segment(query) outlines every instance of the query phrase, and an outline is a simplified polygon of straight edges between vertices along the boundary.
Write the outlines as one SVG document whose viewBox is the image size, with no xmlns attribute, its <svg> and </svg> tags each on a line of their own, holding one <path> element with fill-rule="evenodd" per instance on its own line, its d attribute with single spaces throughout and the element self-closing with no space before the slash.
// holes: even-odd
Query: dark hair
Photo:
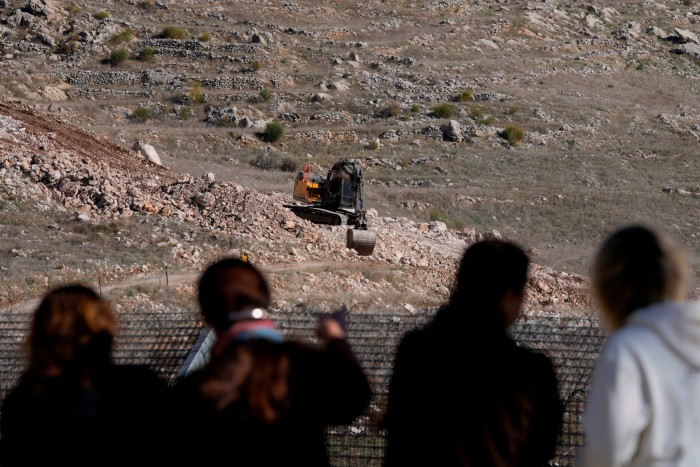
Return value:
<svg viewBox="0 0 700 467">
<path fill-rule="evenodd" d="M 685 287 L 686 266 L 679 252 L 665 237 L 645 226 L 633 225 L 618 230 L 605 240 L 597 254 L 593 264 L 592 281 L 593 293 L 609 325 L 614 329 L 620 327 L 628 316 L 636 310 L 660 301 L 682 299 Z"/>
<path fill-rule="evenodd" d="M 499 240 L 485 240 L 474 244 L 465 251 L 458 270 L 455 287 L 449 303 L 437 317 L 435 323 L 441 328 L 445 326 L 462 332 L 466 329 L 471 329 L 477 332 L 501 332 L 504 328 L 499 307 L 502 299 L 509 290 L 518 294 L 523 293 L 527 280 L 529 260 L 521 248 L 511 243 Z"/>
<path fill-rule="evenodd" d="M 198 283 L 198 300 L 203 317 L 207 324 L 218 332 L 225 330 L 230 324 L 228 314 L 232 311 L 238 311 L 246 308 L 259 307 L 265 308 L 269 306 L 270 300 L 270 292 L 266 280 L 257 268 L 248 262 L 235 258 L 227 258 L 211 264 L 203 273 Z"/>
<path fill-rule="evenodd" d="M 65 382 L 89 388 L 94 370 L 110 361 L 112 346 L 117 327 L 115 318 L 107 302 L 91 289 L 81 285 L 72 285 L 55 289 L 47 293 L 35 312 L 26 344 L 29 355 L 29 362 L 25 376 L 36 391 L 41 391 L 49 381 L 61 378 Z"/>
<path fill-rule="evenodd" d="M 509 290 L 519 293 L 523 291 L 526 283 L 529 259 L 517 245 L 499 240 L 486 240 L 474 244 L 465 251 L 460 264 L 457 277 L 456 288 L 450 300 L 491 309 L 496 308 L 504 294 Z"/>
</svg>

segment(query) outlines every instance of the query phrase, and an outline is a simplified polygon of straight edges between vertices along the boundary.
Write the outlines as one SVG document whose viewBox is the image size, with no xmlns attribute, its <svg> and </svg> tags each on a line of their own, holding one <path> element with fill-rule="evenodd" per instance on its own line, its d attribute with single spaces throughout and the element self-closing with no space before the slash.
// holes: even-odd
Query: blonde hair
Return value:
<svg viewBox="0 0 700 467">
<path fill-rule="evenodd" d="M 639 309 L 661 301 L 682 299 L 685 292 L 687 268 L 679 250 L 665 237 L 648 227 L 637 225 L 633 225 L 618 230 L 605 240 L 594 260 L 592 275 L 592 287 L 594 297 L 599 306 L 604 317 L 613 330 L 621 327 L 628 316 Z"/>
</svg>

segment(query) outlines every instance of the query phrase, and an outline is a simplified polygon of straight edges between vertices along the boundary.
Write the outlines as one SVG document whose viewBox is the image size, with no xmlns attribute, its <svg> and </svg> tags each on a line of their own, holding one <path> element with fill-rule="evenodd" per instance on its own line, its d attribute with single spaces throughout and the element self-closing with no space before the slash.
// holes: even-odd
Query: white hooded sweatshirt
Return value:
<svg viewBox="0 0 700 467">
<path fill-rule="evenodd" d="M 584 420 L 585 443 L 579 450 L 577 467 L 635 466 L 664 467 L 700 467 L 700 303 L 664 302 L 633 312 L 622 327 L 610 335 L 597 361 L 587 399 Z"/>
</svg>

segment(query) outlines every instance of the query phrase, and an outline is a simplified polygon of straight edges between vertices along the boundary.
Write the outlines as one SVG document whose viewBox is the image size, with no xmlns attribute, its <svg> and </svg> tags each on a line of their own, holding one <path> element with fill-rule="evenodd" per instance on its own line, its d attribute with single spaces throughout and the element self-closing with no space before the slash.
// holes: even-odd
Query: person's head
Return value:
<svg viewBox="0 0 700 467">
<path fill-rule="evenodd" d="M 474 322 L 496 320 L 505 328 L 511 325 L 516 319 L 523 301 L 529 263 L 529 259 L 521 248 L 511 243 L 499 240 L 486 240 L 474 244 L 465 251 L 459 267 L 455 289 L 450 302 L 470 316 L 463 316 L 464 320 Z"/>
<path fill-rule="evenodd" d="M 112 346 L 117 328 L 116 320 L 108 304 L 91 289 L 80 285 L 72 285 L 54 289 L 46 294 L 35 313 L 26 343 L 29 355 L 29 363 L 28 374 L 39 380 L 45 380 L 62 377 L 70 373 L 76 374 L 81 380 L 80 384 L 89 384 L 89 371 L 110 361 Z"/>
<path fill-rule="evenodd" d="M 618 230 L 606 239 L 600 248 L 594 260 L 592 272 L 592 288 L 594 297 L 600 308 L 604 318 L 612 329 L 619 328 L 630 314 L 639 309 L 661 301 L 682 299 L 685 290 L 686 266 L 678 250 L 662 235 L 645 226 L 633 225 Z"/>
<path fill-rule="evenodd" d="M 235 258 L 227 258 L 214 263 L 206 269 L 199 280 L 198 291 L 198 300 L 204 320 L 217 334 L 221 334 L 231 325 L 230 314 L 244 310 L 255 308 L 267 308 L 270 303 L 270 292 L 266 280 L 257 268 L 245 261 Z"/>
</svg>

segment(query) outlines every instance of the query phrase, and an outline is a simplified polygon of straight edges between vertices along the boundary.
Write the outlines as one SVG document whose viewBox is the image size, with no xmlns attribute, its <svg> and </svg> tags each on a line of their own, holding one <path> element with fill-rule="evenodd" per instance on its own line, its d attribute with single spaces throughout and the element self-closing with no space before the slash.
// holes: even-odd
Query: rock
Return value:
<svg viewBox="0 0 700 467">
<path fill-rule="evenodd" d="M 201 208 L 204 209 L 210 208 L 216 205 L 216 197 L 210 192 L 203 193 L 198 193 L 194 198 L 195 203 Z"/>
<path fill-rule="evenodd" d="M 64 91 L 56 87 L 50 86 L 45 86 L 41 94 L 47 100 L 56 102 L 61 101 L 67 101 L 68 97 Z"/>
<path fill-rule="evenodd" d="M 210 183 L 216 182 L 215 181 L 216 179 L 215 174 L 214 172 L 206 172 L 202 174 L 202 179 Z"/>
<path fill-rule="evenodd" d="M 494 41 L 487 39 L 481 39 L 477 42 L 479 46 L 484 46 L 495 50 L 499 49 L 499 47 Z"/>
<path fill-rule="evenodd" d="M 90 220 L 90 219 L 89 215 L 85 213 L 79 212 L 76 216 L 75 221 L 78 222 L 86 222 Z"/>
<path fill-rule="evenodd" d="M 251 36 L 251 43 L 255 43 L 265 46 L 263 45 L 267 45 L 267 43 L 264 37 L 259 34 L 256 33 Z"/>
<path fill-rule="evenodd" d="M 444 139 L 449 140 L 447 141 L 461 142 L 463 138 L 462 135 L 462 129 L 460 124 L 455 120 L 450 120 L 448 124 L 443 129 Z"/>
<path fill-rule="evenodd" d="M 337 91 L 341 92 L 345 92 L 350 90 L 350 86 L 347 82 L 343 81 L 336 81 L 338 82 L 333 82 L 328 85 L 328 88 Z"/>
<path fill-rule="evenodd" d="M 649 26 L 646 30 L 647 34 L 652 35 L 660 39 L 664 39 L 668 38 L 669 34 L 664 30 L 658 27 L 654 26 Z"/>
<path fill-rule="evenodd" d="M 330 100 L 332 100 L 332 96 L 328 94 L 324 93 L 316 93 L 311 97 L 311 101 L 314 102 L 322 102 Z"/>
<path fill-rule="evenodd" d="M 407 302 L 404 306 L 404 309 L 408 311 L 409 313 L 414 314 L 417 312 L 416 308 L 412 305 L 408 303 Z"/>
<path fill-rule="evenodd" d="M 148 160 L 158 165 L 162 165 L 160 158 L 157 152 L 153 146 L 144 143 L 138 140 L 131 149 L 139 153 L 143 156 Z"/>
<path fill-rule="evenodd" d="M 678 42 L 681 44 L 693 43 L 697 44 L 699 41 L 697 35 L 688 30 L 684 30 L 679 28 L 674 28 L 674 33 L 678 38 Z"/>
<path fill-rule="evenodd" d="M 697 59 L 700 59 L 700 44 L 690 43 L 684 43 L 686 44 L 681 44 L 676 47 L 673 51 L 678 54 L 686 54 L 691 56 Z"/>
</svg>

